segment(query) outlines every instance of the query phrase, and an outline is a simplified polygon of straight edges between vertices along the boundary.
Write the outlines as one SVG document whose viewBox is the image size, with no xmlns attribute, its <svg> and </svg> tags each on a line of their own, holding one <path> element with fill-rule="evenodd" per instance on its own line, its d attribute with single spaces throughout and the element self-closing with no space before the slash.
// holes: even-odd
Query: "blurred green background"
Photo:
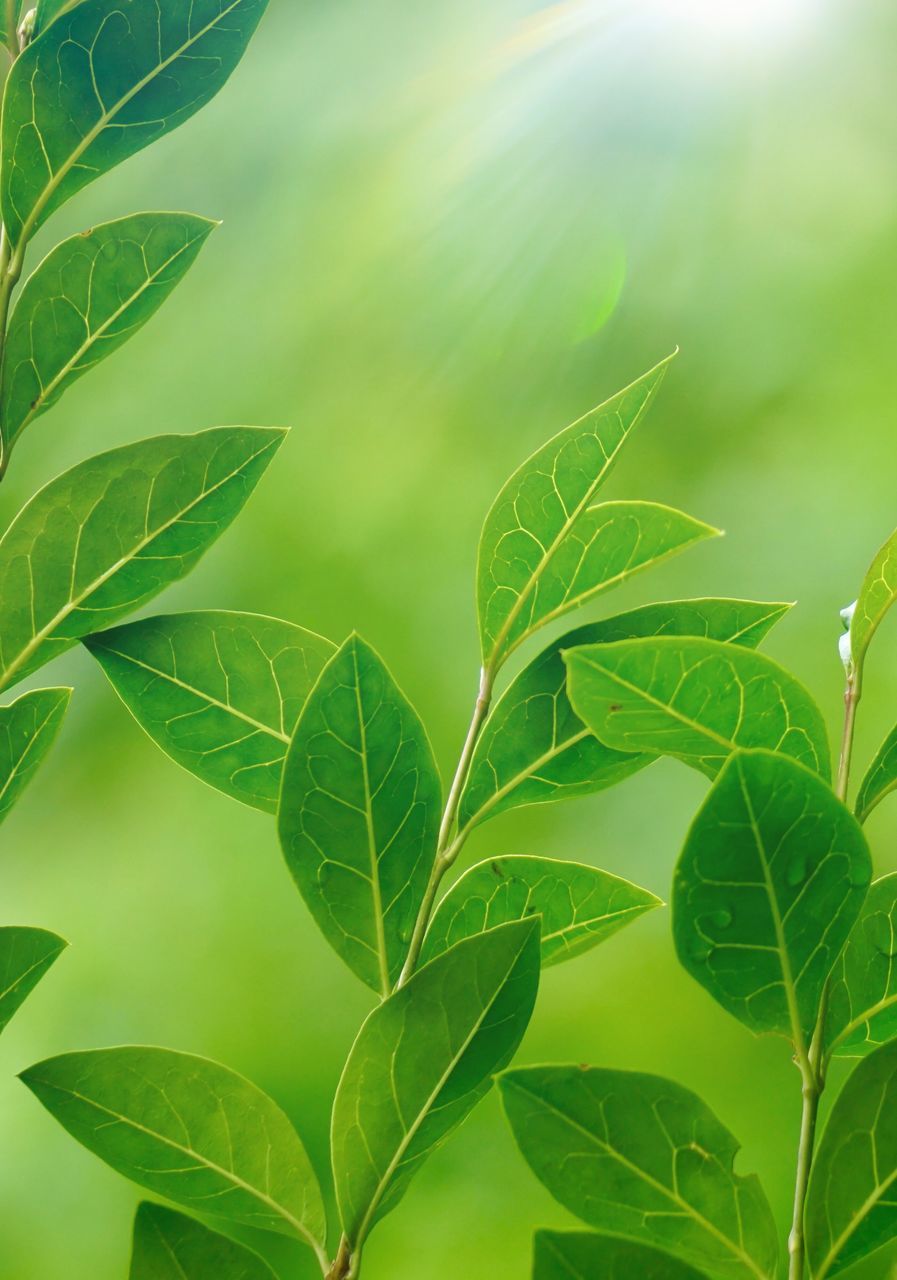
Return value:
<svg viewBox="0 0 897 1280">
<path fill-rule="evenodd" d="M 838 732 L 838 609 L 853 598 L 870 556 L 897 521 L 894 315 L 897 292 L 897 12 L 891 0 L 610 0 L 550 5 L 529 1 L 271 0 L 269 16 L 230 86 L 199 118 L 77 197 L 47 228 L 30 261 L 65 233 L 140 208 L 187 208 L 226 220 L 164 312 L 121 353 L 83 381 L 24 437 L 0 497 L 4 524 L 36 487 L 73 462 L 120 441 L 232 422 L 291 424 L 291 436 L 246 512 L 195 573 L 154 607 L 229 607 L 285 616 L 339 640 L 356 626 L 384 655 L 429 725 L 446 774 L 461 743 L 477 682 L 472 572 L 481 517 L 508 472 L 545 438 L 680 345 L 682 352 L 648 421 L 615 474 L 612 493 L 676 503 L 729 533 L 602 603 L 605 613 L 649 599 L 714 593 L 800 601 L 767 646 L 809 684 Z M 284 868 L 271 821 L 208 790 L 161 756 L 130 720 L 85 653 L 75 651 L 40 679 L 77 686 L 73 707 L 51 759 L 3 830 L 2 920 L 53 927 L 73 943 L 0 1042 L 0 1275 L 5 1280 L 125 1280 L 135 1190 L 70 1140 L 15 1079 L 15 1072 L 49 1053 L 127 1042 L 157 1043 L 208 1055 L 243 1071 L 286 1106 L 324 1174 L 330 1098 L 368 997 L 318 935 Z M 760 1172 L 785 1223 L 798 1113 L 798 1078 L 782 1041 L 753 1039 L 675 967 L 667 912 L 658 912 L 581 960 L 548 972 L 520 1060 L 574 1060 L 665 1073 L 701 1092 L 745 1144 L 738 1168 Z M 424 1170 L 370 1243 L 365 1280 L 518 1280 L 526 1275 L 532 1228 L 571 1223 L 521 1164 L 493 1096 Z M 667 895 L 673 863 L 705 782 L 668 761 L 596 799 L 508 814 L 477 833 L 466 861 L 504 851 L 585 859 Z M 897 621 L 873 651 L 859 733 L 860 765 L 897 717 Z M 896 868 L 897 806 L 883 806 L 870 822 L 879 872 Z M 300 1251 L 273 1246 L 283 1280 L 314 1274 Z M 885 1276 L 882 1255 L 862 1275 Z"/>
</svg>

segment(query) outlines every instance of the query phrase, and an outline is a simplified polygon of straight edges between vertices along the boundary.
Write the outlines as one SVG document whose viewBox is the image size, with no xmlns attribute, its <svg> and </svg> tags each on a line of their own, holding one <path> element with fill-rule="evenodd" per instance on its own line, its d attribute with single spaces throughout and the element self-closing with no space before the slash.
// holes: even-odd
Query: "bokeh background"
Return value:
<svg viewBox="0 0 897 1280">
<path fill-rule="evenodd" d="M 809 684 L 837 732 L 841 687 L 838 609 L 852 599 L 870 556 L 897 521 L 897 302 L 897 12 L 891 0 L 601 0 L 550 5 L 530 1 L 275 0 L 246 60 L 222 95 L 193 122 L 80 195 L 43 231 L 43 249 L 69 231 L 141 208 L 187 208 L 225 219 L 186 281 L 146 331 L 78 386 L 24 438 L 0 497 L 4 524 L 38 485 L 91 452 L 150 434 L 238 422 L 291 425 L 291 437 L 244 514 L 191 577 L 154 606 L 243 608 L 295 620 L 339 640 L 356 627 L 382 651 L 429 725 L 446 774 L 461 743 L 477 681 L 472 572 L 481 517 L 510 470 L 548 436 L 680 345 L 681 354 L 650 417 L 615 474 L 612 493 L 676 503 L 729 533 L 601 603 L 606 613 L 652 598 L 713 593 L 799 601 L 766 646 Z M 271 821 L 207 789 L 162 757 L 131 721 L 82 650 L 40 677 L 77 686 L 72 709 L 50 761 L 4 828 L 0 879 L 3 922 L 44 924 L 73 942 L 0 1042 L 0 1275 L 6 1280 L 124 1280 L 135 1190 L 69 1139 L 14 1077 L 48 1053 L 128 1042 L 161 1044 L 212 1056 L 246 1073 L 287 1107 L 324 1177 L 330 1098 L 368 998 L 319 936 L 285 870 Z M 738 1168 L 759 1171 L 785 1225 L 798 1112 L 798 1080 L 783 1041 L 753 1039 L 676 968 L 666 912 L 657 912 L 583 959 L 547 973 L 521 1061 L 572 1060 L 665 1073 L 701 1092 L 744 1143 Z M 369 1244 L 365 1280 L 521 1280 L 534 1226 L 572 1224 L 523 1167 L 493 1096 L 429 1164 Z M 685 828 L 707 784 L 667 761 L 602 797 L 503 816 L 478 832 L 466 859 L 513 851 L 576 857 L 632 878 L 665 897 Z M 875 644 L 859 731 L 860 764 L 897 717 L 897 620 Z M 896 868 L 897 806 L 883 806 L 869 823 L 880 872 Z M 262 1241 L 285 1280 L 314 1274 L 302 1251 Z M 862 1275 L 883 1278 L 890 1264 L 880 1255 Z"/>
</svg>

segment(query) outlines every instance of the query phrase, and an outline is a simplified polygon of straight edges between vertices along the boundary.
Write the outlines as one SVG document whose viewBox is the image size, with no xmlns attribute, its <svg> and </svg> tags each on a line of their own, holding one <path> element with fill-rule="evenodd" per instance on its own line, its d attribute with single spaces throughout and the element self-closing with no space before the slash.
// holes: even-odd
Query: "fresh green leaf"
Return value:
<svg viewBox="0 0 897 1280">
<path fill-rule="evenodd" d="M 4 352 L 2 390 L 2 432 L 6 450 L 35 417 L 52 406 L 75 380 L 125 343 L 156 312 L 188 270 L 215 224 L 196 215 L 172 213 L 142 213 L 96 227 L 57 246 L 27 281 L 12 317 Z"/>
<path fill-rule="evenodd" d="M 519 606 L 510 610 L 506 626 L 499 631 L 486 665 L 492 671 L 533 632 L 601 594 L 623 584 L 635 574 L 660 563 L 707 538 L 719 536 L 719 531 L 674 509 L 659 504 L 637 501 L 620 501 L 590 506 L 577 517 L 575 525 L 541 567 L 530 591 L 523 590 L 537 566 L 527 563 L 510 539 L 501 546 L 510 559 L 500 576 L 513 578 Z M 503 604 L 510 593 L 499 596 Z"/>
<path fill-rule="evenodd" d="M 702 599 L 652 604 L 575 630 L 552 643 L 514 679 L 493 709 L 479 738 L 460 806 L 461 826 L 472 826 L 486 818 L 521 805 L 559 800 L 597 792 L 620 782 L 653 761 L 654 756 L 613 751 L 598 740 L 575 714 L 566 695 L 566 670 L 561 651 L 575 647 L 643 637 L 679 635 L 698 636 L 754 647 L 791 606 L 725 599 Z"/>
<path fill-rule="evenodd" d="M 583 954 L 646 912 L 663 904 L 652 894 L 627 881 L 587 865 L 529 856 L 503 856 L 480 864 L 467 871 L 445 895 L 434 914 L 422 949 L 422 961 L 428 961 L 462 940 L 511 921 L 539 915 L 541 922 L 541 959 L 543 968 Z"/>
<path fill-rule="evenodd" d="M 897 1237 L 897 1125 L 897 1041 L 878 1048 L 855 1068 L 835 1103 L 814 1160 L 806 1211 L 807 1249 L 812 1280 L 822 1280 L 840 1273 Z"/>
<path fill-rule="evenodd" d="M 889 794 L 897 788 L 897 727 L 894 728 L 882 744 L 867 771 L 860 786 L 856 802 L 856 812 L 860 822 L 865 822 L 876 806 Z"/>
<path fill-rule="evenodd" d="M 4 820 L 34 775 L 57 735 L 66 711 L 72 691 L 67 688 L 33 690 L 24 694 L 11 704 L 0 708 L 0 823 Z"/>
<path fill-rule="evenodd" d="M 414 1173 L 430 1153 L 443 1142 L 491 1087 L 493 1074 L 508 1063 L 522 1038 L 534 1005 L 539 975 L 539 925 L 535 919 L 510 923 L 463 941 L 415 973 L 408 983 L 376 1008 L 364 1023 L 347 1062 L 333 1106 L 332 1145 L 336 1190 L 343 1228 L 354 1251 L 359 1249 L 374 1224 L 398 1203 Z"/>
<path fill-rule="evenodd" d="M 826 1044 L 829 1052 L 848 1057 L 861 1057 L 897 1036 L 897 873 L 878 879 L 871 885 L 860 915 L 838 960 L 831 978 L 826 1027 Z"/>
<path fill-rule="evenodd" d="M 790 1036 L 795 1046 L 806 1052 L 817 1021 L 823 987 L 862 907 L 872 870 L 868 847 L 857 821 L 819 776 L 785 756 L 765 751 L 736 751 L 723 767 L 691 828 L 675 873 L 673 900 L 673 932 L 681 965 L 727 1010 L 757 1033 L 774 1032 Z"/>
<path fill-rule="evenodd" d="M 132 1259 L 128 1280 L 275 1280 L 274 1274 L 263 1260 L 246 1247 L 213 1231 L 190 1218 L 155 1203 L 144 1202 L 139 1207 L 135 1218 Z"/>
<path fill-rule="evenodd" d="M 777 1232 L 770 1208 L 756 1176 L 742 1177 L 733 1172 L 738 1143 L 698 1097 L 675 1083 L 650 1075 L 572 1066 L 544 1066 L 510 1070 L 499 1078 L 500 1091 L 514 1135 L 528 1163 L 553 1196 L 589 1225 L 601 1231 L 653 1245 L 717 1277 L 768 1280 L 775 1272 L 778 1251 Z"/>
<path fill-rule="evenodd" d="M 270 813 L 276 812 L 284 758 L 302 706 L 335 647 L 320 636 L 289 623 L 256 615 L 219 611 L 204 611 L 148 618 L 86 638 L 85 643 L 138 723 L 170 757 L 202 780 L 238 800 Z"/>
<path fill-rule="evenodd" d="M 84 0 L 37 0 L 35 7 L 34 32 L 34 38 L 45 30 L 51 23 Z"/>
<path fill-rule="evenodd" d="M 232 1223 L 243 1224 L 302 1239 L 318 1250 L 325 1235 L 324 1211 L 318 1184 L 304 1148 L 288 1118 L 272 1100 L 239 1074 L 206 1059 L 158 1048 L 124 1047 L 62 1055 L 35 1065 L 22 1074 L 23 1081 L 70 1134 L 110 1166 L 143 1187 L 188 1208 Z"/>
<path fill-rule="evenodd" d="M 864 579 L 853 612 L 850 627 L 850 645 L 851 657 L 858 684 L 861 683 L 863 668 L 867 650 L 878 627 L 897 597 L 897 531 L 895 531 L 878 551 Z"/>
<path fill-rule="evenodd" d="M 4 1030 L 16 1012 L 68 944 L 57 935 L 42 929 L 15 926 L 0 928 L 0 1031 Z"/>
<path fill-rule="evenodd" d="M 565 548 L 565 559 L 572 547 L 571 536 L 575 525 L 588 509 L 626 441 L 647 410 L 665 374 L 669 358 L 626 389 L 561 432 L 530 457 L 505 484 L 487 516 L 480 540 L 477 574 L 477 598 L 482 652 L 486 666 L 497 666 L 508 649 L 544 611 L 535 608 L 541 585 L 560 549 Z"/>
<path fill-rule="evenodd" d="M 6 85 L 2 124 L 2 169 L 0 173 L 0 207 L 6 232 L 14 249 L 27 240 L 49 215 L 88 183 L 187 120 L 218 92 L 236 66 L 265 9 L 267 0 L 190 0 L 189 4 L 164 0 L 85 0 L 58 16 L 39 38 L 29 45 L 13 65 Z"/>
<path fill-rule="evenodd" d="M 822 714 L 802 685 L 767 656 L 715 640 L 662 637 L 575 648 L 565 655 L 568 671 L 568 695 L 575 711 L 598 738 L 613 750 L 671 755 L 714 778 L 734 748 L 763 748 L 789 755 L 828 778 L 830 757 Z"/>
<path fill-rule="evenodd" d="M 535 1234 L 533 1280 L 706 1280 L 705 1276 L 687 1264 L 653 1248 L 627 1240 L 588 1232 L 570 1233 L 540 1231 Z"/>
<path fill-rule="evenodd" d="M 0 541 L 0 689 L 6 688 L 68 648 L 85 635 L 126 615 L 188 572 L 240 511 L 283 439 L 283 430 L 236 427 L 207 430 L 193 436 L 163 436 L 119 448 L 83 462 L 47 485 L 21 511 Z"/>
<path fill-rule="evenodd" d="M 311 912 L 330 943 L 357 976 L 382 995 L 388 994 L 401 970 L 432 865 L 440 822 L 441 787 L 432 749 L 421 722 L 375 651 L 356 635 L 349 638 L 324 669 L 302 710 L 284 766 L 279 815 L 279 833 L 287 864 Z"/>
</svg>

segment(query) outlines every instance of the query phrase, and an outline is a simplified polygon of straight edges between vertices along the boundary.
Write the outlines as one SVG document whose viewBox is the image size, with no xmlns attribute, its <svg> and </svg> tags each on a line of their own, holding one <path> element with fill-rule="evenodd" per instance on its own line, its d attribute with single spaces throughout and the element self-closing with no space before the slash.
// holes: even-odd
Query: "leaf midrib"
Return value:
<svg viewBox="0 0 897 1280">
<path fill-rule="evenodd" d="M 878 1183 L 872 1192 L 849 1220 L 848 1224 L 836 1240 L 832 1243 L 821 1264 L 820 1269 L 814 1276 L 813 1280 L 824 1280 L 841 1251 L 848 1242 L 862 1221 L 897 1180 L 897 1168 L 882 1183 Z M 860 1257 L 853 1260 L 859 1261 Z"/>
<path fill-rule="evenodd" d="M 13 764 L 9 774 L 0 788 L 0 823 L 3 819 L 2 808 L 7 793 L 15 780 L 21 773 L 30 755 L 34 751 L 48 724 L 58 709 L 60 704 L 65 699 L 59 698 L 50 709 L 29 740 L 23 752 Z M 12 711 L 17 703 L 12 703 L 8 709 Z"/>
<path fill-rule="evenodd" d="M 528 1089 L 512 1077 L 508 1078 L 509 1087 L 516 1088 L 537 1103 L 553 1113 L 565 1124 L 583 1134 L 588 1140 L 675 1204 L 679 1205 L 690 1217 L 728 1249 L 736 1258 L 745 1263 L 758 1280 L 769 1280 L 756 1261 L 688 1202 L 684 1200 L 674 1191 L 659 1182 L 588 1128 L 544 1097 Z"/>
<path fill-rule="evenodd" d="M 71 598 L 67 603 L 20 651 L 16 659 L 0 673 L 0 690 L 7 688 L 16 672 L 24 665 L 46 639 L 51 638 L 53 631 L 91 595 L 101 587 L 122 568 L 204 501 L 232 480 L 276 443 L 269 439 L 264 446 L 246 458 L 232 471 L 211 487 L 204 489 L 188 504 L 134 546 L 127 556 L 122 557 L 84 588 L 77 597 Z M 83 529 L 83 524 L 79 529 L 79 540 Z M 77 643 L 77 637 L 73 637 L 72 643 Z M 33 586 L 32 582 L 32 602 L 33 606 Z"/>
</svg>

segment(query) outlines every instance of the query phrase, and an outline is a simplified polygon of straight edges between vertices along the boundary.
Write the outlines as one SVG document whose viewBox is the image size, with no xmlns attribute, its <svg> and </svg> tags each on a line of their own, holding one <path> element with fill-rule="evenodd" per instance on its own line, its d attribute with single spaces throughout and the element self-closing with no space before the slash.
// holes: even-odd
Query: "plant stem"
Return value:
<svg viewBox="0 0 897 1280">
<path fill-rule="evenodd" d="M 842 802 L 846 801 L 848 789 L 857 707 L 860 699 L 860 688 L 859 673 L 851 668 L 848 672 L 844 698 L 845 712 L 838 772 L 835 790 L 838 797 Z"/>
<path fill-rule="evenodd" d="M 442 879 L 461 851 L 466 833 L 453 840 L 452 835 L 456 823 L 459 804 L 469 772 L 475 747 L 491 703 L 496 671 L 491 665 L 481 669 L 479 687 L 473 714 L 452 783 L 441 822 L 433 868 L 415 924 L 406 960 L 395 989 L 402 987 L 412 975 L 419 958 L 425 935 Z"/>
<path fill-rule="evenodd" d="M 11 57 L 14 61 L 19 51 L 18 32 L 18 21 L 17 21 L 19 6 L 18 0 L 6 0 L 5 9 L 5 24 L 8 48 Z"/>
<path fill-rule="evenodd" d="M 325 1274 L 325 1280 L 347 1280 L 350 1276 L 358 1276 L 358 1270 L 353 1261 L 348 1239 L 344 1234 L 341 1239 L 337 1255 L 331 1267 Z"/>
</svg>

